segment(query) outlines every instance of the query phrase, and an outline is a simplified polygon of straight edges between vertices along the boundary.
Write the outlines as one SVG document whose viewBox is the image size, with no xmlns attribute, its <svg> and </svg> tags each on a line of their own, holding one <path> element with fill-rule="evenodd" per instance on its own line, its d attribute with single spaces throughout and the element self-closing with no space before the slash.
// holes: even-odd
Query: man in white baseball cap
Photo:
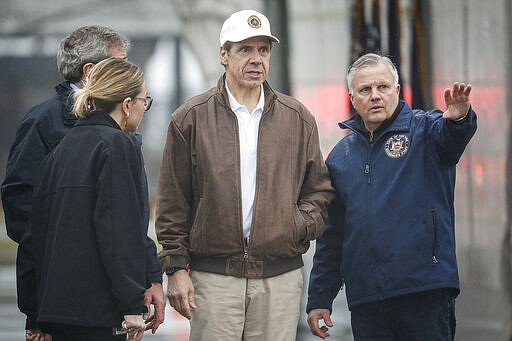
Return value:
<svg viewBox="0 0 512 341">
<path fill-rule="evenodd" d="M 271 32 L 269 21 L 264 15 L 252 10 L 244 10 L 233 14 L 226 20 L 220 33 L 220 62 L 226 69 L 215 87 L 187 101 L 174 112 L 169 125 L 158 186 L 156 228 L 159 241 L 163 247 L 160 257 L 168 277 L 167 295 L 172 306 L 191 321 L 190 340 L 254 341 L 259 340 L 295 341 L 303 282 L 302 273 L 302 254 L 307 251 L 310 242 L 323 232 L 327 204 L 334 195 L 320 149 L 316 122 L 311 113 L 296 99 L 273 90 L 267 82 L 272 44 L 280 42 Z"/>
<path fill-rule="evenodd" d="M 253 10 L 243 10 L 232 14 L 224 23 L 220 35 L 220 45 L 222 46 L 227 42 L 239 42 L 252 37 L 259 36 L 263 36 L 267 37 L 274 42 L 279 43 L 279 39 L 271 34 L 270 23 L 268 19 L 264 15 Z"/>
</svg>

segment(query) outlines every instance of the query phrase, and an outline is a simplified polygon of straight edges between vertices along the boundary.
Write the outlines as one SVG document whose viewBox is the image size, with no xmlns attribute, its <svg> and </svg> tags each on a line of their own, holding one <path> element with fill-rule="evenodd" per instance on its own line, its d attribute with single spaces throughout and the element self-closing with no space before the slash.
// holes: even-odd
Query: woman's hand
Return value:
<svg viewBox="0 0 512 341">
<path fill-rule="evenodd" d="M 143 315 L 124 315 L 124 320 L 121 324 L 123 328 L 127 330 L 128 336 L 128 340 L 133 340 L 138 341 L 142 339 L 144 332 L 146 328 L 146 325 L 142 316 Z"/>
</svg>

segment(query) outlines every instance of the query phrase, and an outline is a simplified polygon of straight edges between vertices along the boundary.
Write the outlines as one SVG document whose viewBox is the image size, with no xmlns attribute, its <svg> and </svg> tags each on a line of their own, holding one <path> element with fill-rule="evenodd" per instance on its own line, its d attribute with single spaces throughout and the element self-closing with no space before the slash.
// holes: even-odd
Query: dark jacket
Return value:
<svg viewBox="0 0 512 341">
<path fill-rule="evenodd" d="M 144 169 L 138 156 L 138 148 L 131 138 L 124 133 L 109 115 L 98 113 L 86 119 L 80 120 L 61 142 L 42 162 L 35 181 L 32 220 L 33 249 L 35 257 L 38 288 L 38 323 L 58 323 L 87 326 L 112 327 L 120 324 L 125 314 L 139 314 L 144 311 L 143 298 L 146 287 L 145 232 L 139 227 L 143 224 L 146 196 L 142 182 Z"/>
<path fill-rule="evenodd" d="M 164 248 L 160 254 L 164 262 L 164 267 L 185 267 L 189 262 L 192 269 L 239 277 L 264 278 L 280 274 L 303 266 L 301 255 L 308 249 L 310 241 L 323 234 L 327 204 L 334 194 L 320 149 L 317 128 L 314 117 L 300 102 L 288 96 L 273 91 L 268 84 L 264 82 L 265 102 L 259 129 L 257 158 L 256 191 L 253 210 L 253 219 L 249 244 L 245 247 L 242 226 L 240 156 L 237 119 L 230 107 L 223 76 L 217 86 L 186 102 L 173 114 L 169 127 L 159 179 L 156 228 L 159 241 Z"/>
<path fill-rule="evenodd" d="M 18 244 L 18 251 L 16 261 L 18 308 L 27 315 L 26 329 L 36 329 L 36 301 L 34 265 L 33 255 L 31 251 L 30 218 L 32 210 L 32 193 L 34 181 L 40 162 L 62 139 L 70 130 L 78 119 L 71 113 L 72 105 L 72 91 L 69 82 L 64 82 L 56 86 L 56 95 L 49 99 L 30 109 L 23 119 L 17 130 L 15 139 L 10 151 L 6 169 L 6 175 L 1 187 L 1 195 L 5 218 L 7 233 L 10 238 Z M 146 256 L 148 264 L 148 281 L 153 282 L 161 282 L 161 265 L 156 255 L 156 247 L 153 241 L 147 236 L 146 245 Z M 147 229 L 147 223 L 142 229 Z"/>
<path fill-rule="evenodd" d="M 455 248 L 454 217 L 454 193 L 456 165 L 464 150 L 476 130 L 476 116 L 471 108 L 465 121 L 457 123 L 442 118 L 442 112 L 438 110 L 426 112 L 412 109 L 402 101 L 403 107 L 392 123 L 377 131 L 372 138 L 358 127 L 361 120 L 359 115 L 339 125 L 343 128 L 347 128 L 352 131 L 334 147 L 326 161 L 332 181 L 338 195 L 329 208 L 329 217 L 325 234 L 317 241 L 312 272 L 310 276 L 308 310 L 319 308 L 332 309 L 332 303 L 344 281 L 349 308 L 359 305 L 401 295 L 441 288 L 452 288 L 456 295 L 459 290 L 459 282 Z"/>
<path fill-rule="evenodd" d="M 151 283 L 162 283 L 162 266 L 157 256 L 157 252 L 155 242 L 147 235 L 148 231 L 150 214 L 148 185 L 146 171 L 142 172 L 141 190 L 147 200 L 144 200 L 143 215 L 143 223 L 141 226 L 145 235 L 146 259 L 146 263 L 147 271 L 146 276 L 148 289 L 151 285 Z M 138 132 L 127 132 L 128 136 L 132 139 L 135 144 L 141 168 L 145 169 L 145 165 L 142 150 L 142 135 Z"/>
<path fill-rule="evenodd" d="M 18 308 L 27 316 L 25 329 L 36 329 L 36 311 L 37 313 L 35 282 L 34 261 L 31 249 L 30 218 L 32 210 L 32 192 L 35 177 L 40 163 L 50 150 L 54 148 L 75 124 L 76 118 L 71 112 L 72 105 L 71 96 L 72 90 L 68 82 L 64 82 L 56 86 L 56 95 L 30 109 L 23 119 L 17 130 L 14 142 L 11 148 L 7 164 L 5 178 L 1 187 L 1 195 L 5 218 L 6 227 L 8 236 L 19 245 L 16 260 L 16 276 Z"/>
</svg>

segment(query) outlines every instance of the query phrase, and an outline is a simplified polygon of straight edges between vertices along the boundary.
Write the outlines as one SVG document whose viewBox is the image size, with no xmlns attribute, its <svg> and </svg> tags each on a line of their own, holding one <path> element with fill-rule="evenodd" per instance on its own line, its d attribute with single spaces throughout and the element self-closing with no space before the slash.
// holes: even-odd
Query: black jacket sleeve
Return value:
<svg viewBox="0 0 512 341">
<path fill-rule="evenodd" d="M 94 215 L 94 225 L 96 229 L 96 237 L 99 247 L 102 261 L 110 278 L 112 289 L 112 294 L 118 305 L 118 309 L 123 315 L 132 314 L 139 314 L 144 311 L 143 300 L 146 283 L 146 259 L 145 242 L 146 236 L 141 227 L 143 223 L 143 209 L 140 200 L 144 200 L 144 195 L 141 190 L 142 169 L 139 162 L 135 145 L 125 134 L 117 134 L 113 138 L 110 153 L 102 169 L 97 185 L 97 205 Z"/>
<path fill-rule="evenodd" d="M 157 256 L 157 249 L 154 241 L 147 235 L 145 239 L 146 252 L 147 282 L 148 287 L 153 283 L 162 283 L 162 266 L 160 261 Z"/>
<path fill-rule="evenodd" d="M 141 168 L 141 190 L 144 195 L 144 199 L 142 203 L 143 207 L 143 223 L 141 227 L 145 235 L 146 261 L 147 272 L 146 276 L 147 282 L 147 286 L 150 287 L 152 283 L 162 283 L 162 266 L 160 261 L 157 256 L 157 249 L 154 241 L 147 235 L 149 223 L 149 197 L 146 172 L 142 150 L 142 135 L 137 132 L 129 132 L 128 135 L 134 143 L 137 151 L 137 154 Z"/>
</svg>

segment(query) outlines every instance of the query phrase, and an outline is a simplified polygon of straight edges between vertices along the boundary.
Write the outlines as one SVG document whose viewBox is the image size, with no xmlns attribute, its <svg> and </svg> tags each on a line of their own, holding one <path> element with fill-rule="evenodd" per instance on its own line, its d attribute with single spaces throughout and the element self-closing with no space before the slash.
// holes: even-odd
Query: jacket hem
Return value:
<svg viewBox="0 0 512 341">
<path fill-rule="evenodd" d="M 378 301 L 392 298 L 405 295 L 418 293 L 433 290 L 446 288 L 447 289 L 453 289 L 453 294 L 454 298 L 457 297 L 460 292 L 459 284 L 450 283 L 442 282 L 420 287 L 409 288 L 393 291 L 380 295 L 374 295 L 367 297 L 355 300 L 349 300 L 352 302 L 348 302 L 348 307 L 350 311 L 355 307 L 361 305 Z"/>
<path fill-rule="evenodd" d="M 59 324 L 74 325 L 88 327 L 101 327 L 108 328 L 115 327 L 121 324 L 122 318 L 117 321 L 93 320 L 88 320 L 77 318 L 71 318 L 59 316 L 43 315 L 38 317 L 38 325 L 45 326 L 49 324 Z"/>
<path fill-rule="evenodd" d="M 301 255 L 290 258 L 282 258 L 269 261 L 249 260 L 243 260 L 242 258 L 230 257 L 224 258 L 202 257 L 191 257 L 190 269 L 200 271 L 230 276 L 252 278 L 252 279 L 265 278 L 276 276 L 302 267 L 303 265 L 303 260 Z"/>
</svg>

